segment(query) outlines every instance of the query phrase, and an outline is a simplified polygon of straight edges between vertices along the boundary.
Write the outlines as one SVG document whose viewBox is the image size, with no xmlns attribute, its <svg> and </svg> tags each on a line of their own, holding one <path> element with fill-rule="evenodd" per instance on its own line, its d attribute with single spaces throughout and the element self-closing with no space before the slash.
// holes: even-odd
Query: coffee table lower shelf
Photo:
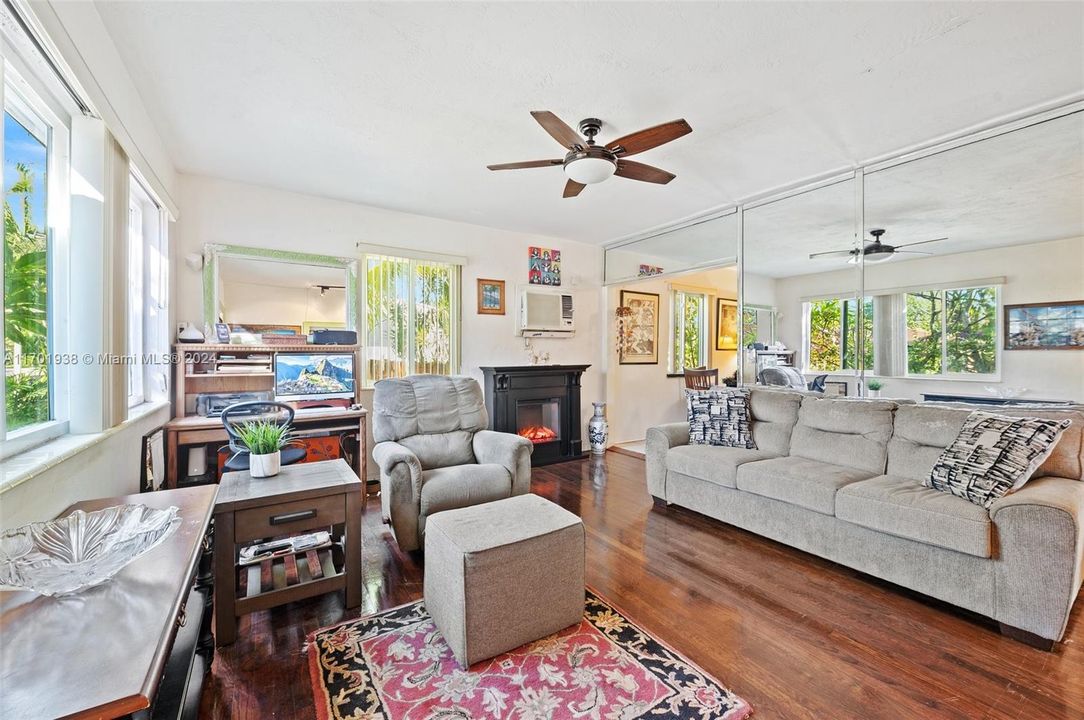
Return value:
<svg viewBox="0 0 1084 720">
<path fill-rule="evenodd" d="M 330 547 L 280 556 L 253 565 L 238 565 L 237 573 L 236 613 L 242 614 L 274 607 L 281 604 L 346 588 L 343 553 L 340 544 L 336 543 Z M 319 565 L 318 573 L 312 573 L 311 564 Z"/>
</svg>

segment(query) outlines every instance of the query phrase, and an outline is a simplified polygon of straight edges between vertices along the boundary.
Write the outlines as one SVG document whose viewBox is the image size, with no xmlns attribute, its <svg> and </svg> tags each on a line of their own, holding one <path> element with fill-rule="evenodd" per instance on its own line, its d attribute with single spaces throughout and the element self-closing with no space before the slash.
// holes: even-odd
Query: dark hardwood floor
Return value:
<svg viewBox="0 0 1084 720">
<path fill-rule="evenodd" d="M 753 705 L 757 718 L 888 719 L 933 718 L 1084 719 L 1084 624 L 1080 602 L 1075 608 L 1065 640 L 1050 654 L 1002 637 L 993 622 L 680 508 L 654 508 L 644 486 L 644 461 L 611 452 L 601 460 L 578 461 L 534 469 L 532 490 L 582 516 L 588 530 L 587 575 L 589 584 L 632 618 L 708 671 Z M 319 627 L 417 599 L 422 593 L 422 571 L 416 559 L 401 553 L 380 521 L 378 498 L 370 498 L 363 521 L 364 602 L 360 612 L 344 612 L 339 593 L 242 618 L 236 643 L 219 649 L 203 697 L 201 718 L 314 718 L 304 643 L 307 634 Z"/>
</svg>

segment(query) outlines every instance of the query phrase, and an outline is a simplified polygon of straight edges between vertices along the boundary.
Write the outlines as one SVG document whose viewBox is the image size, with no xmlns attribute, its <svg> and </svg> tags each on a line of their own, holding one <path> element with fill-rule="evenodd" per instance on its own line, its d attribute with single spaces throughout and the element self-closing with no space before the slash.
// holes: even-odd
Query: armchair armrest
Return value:
<svg viewBox="0 0 1084 720">
<path fill-rule="evenodd" d="M 1019 490 L 994 502 L 990 509 L 990 516 L 996 528 L 999 551 L 995 574 L 996 592 L 995 619 L 1007 625 L 1053 640 L 1059 640 L 1063 635 L 1071 608 L 1081 584 L 1084 559 L 1084 481 L 1055 477 L 1045 477 L 1031 481 Z"/>
<path fill-rule="evenodd" d="M 472 441 L 475 457 L 480 464 L 495 464 L 503 466 L 510 473 L 512 485 L 511 492 L 513 496 L 528 493 L 530 488 L 531 467 L 530 458 L 533 451 L 533 444 L 527 439 L 515 434 L 483 430 L 475 433 Z"/>
<path fill-rule="evenodd" d="M 687 445 L 689 441 L 689 427 L 687 422 L 677 422 L 651 427 L 647 429 L 645 454 L 647 483 L 649 492 L 653 497 L 665 500 L 666 460 L 666 454 L 670 448 L 682 445 Z"/>
<path fill-rule="evenodd" d="M 373 450 L 373 457 L 380 470 L 382 516 L 385 522 L 390 523 L 399 544 L 407 550 L 415 549 L 418 545 L 417 533 L 422 477 L 422 466 L 416 455 L 406 447 L 396 442 L 387 441 L 376 444 Z"/>
</svg>

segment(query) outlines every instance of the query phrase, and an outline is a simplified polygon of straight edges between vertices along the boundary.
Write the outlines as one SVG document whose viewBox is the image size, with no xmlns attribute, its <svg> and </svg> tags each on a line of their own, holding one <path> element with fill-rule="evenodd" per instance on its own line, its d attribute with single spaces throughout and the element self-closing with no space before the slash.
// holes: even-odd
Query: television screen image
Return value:
<svg viewBox="0 0 1084 720">
<path fill-rule="evenodd" d="M 275 355 L 275 395 L 277 400 L 313 400 L 354 397 L 355 379 L 355 356 L 351 353 L 323 353 L 319 352 L 291 353 L 280 352 Z"/>
</svg>

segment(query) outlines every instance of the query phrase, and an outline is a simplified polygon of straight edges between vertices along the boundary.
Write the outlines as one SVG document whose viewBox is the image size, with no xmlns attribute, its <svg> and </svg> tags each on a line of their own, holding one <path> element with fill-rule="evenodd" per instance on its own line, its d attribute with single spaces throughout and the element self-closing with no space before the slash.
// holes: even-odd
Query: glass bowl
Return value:
<svg viewBox="0 0 1084 720">
<path fill-rule="evenodd" d="M 154 547 L 176 530 L 180 523 L 177 506 L 158 509 L 130 503 L 90 512 L 77 510 L 65 517 L 46 522 L 33 523 L 0 534 L 0 584 L 32 590 L 43 595 L 54 596 L 77 593 L 107 581 L 134 559 Z"/>
</svg>

